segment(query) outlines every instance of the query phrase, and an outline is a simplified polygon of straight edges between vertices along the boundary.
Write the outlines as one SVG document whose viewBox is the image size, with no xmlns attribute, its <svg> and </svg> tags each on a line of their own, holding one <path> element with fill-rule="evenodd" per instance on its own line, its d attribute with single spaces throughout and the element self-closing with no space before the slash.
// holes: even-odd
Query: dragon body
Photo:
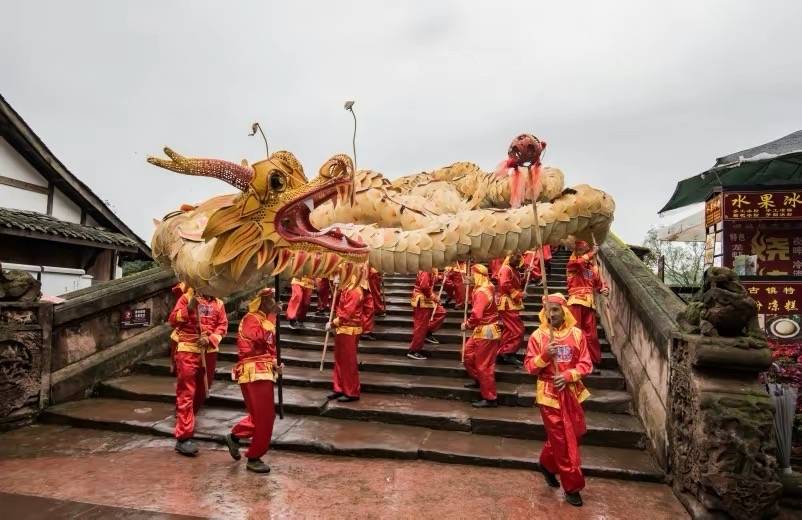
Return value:
<svg viewBox="0 0 802 520">
<path fill-rule="evenodd" d="M 256 283 L 267 275 L 291 274 L 329 275 L 343 266 L 347 273 L 357 273 L 356 265 L 366 262 L 384 273 L 411 273 L 447 265 L 470 256 L 478 262 L 539 246 L 532 204 L 512 208 L 513 181 L 505 175 L 488 174 L 472 163 L 462 162 L 434 171 L 403 177 L 391 182 L 379 173 L 369 170 L 354 171 L 349 156 L 336 155 L 323 164 L 317 177 L 307 182 L 300 164 L 290 152 L 278 152 L 251 166 L 206 159 L 188 159 L 165 148 L 170 160 L 150 158 L 148 162 L 180 173 L 217 177 L 239 189 L 239 193 L 214 197 L 196 206 L 185 206 L 159 220 L 151 243 L 155 258 L 161 265 L 172 267 L 180 280 L 204 293 L 221 297 Z M 615 204 L 608 194 L 584 184 L 564 189 L 562 171 L 546 167 L 539 175 L 535 196 L 542 241 L 554 245 L 572 237 L 603 240 L 613 219 Z"/>
</svg>

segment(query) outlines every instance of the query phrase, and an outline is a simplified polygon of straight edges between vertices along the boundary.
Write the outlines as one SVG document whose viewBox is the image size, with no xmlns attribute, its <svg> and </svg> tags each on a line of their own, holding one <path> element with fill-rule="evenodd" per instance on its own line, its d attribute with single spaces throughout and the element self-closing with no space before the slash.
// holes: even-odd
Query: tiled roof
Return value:
<svg viewBox="0 0 802 520">
<path fill-rule="evenodd" d="M 137 248 L 137 243 L 125 235 L 108 231 L 101 228 L 63 221 L 48 215 L 30 211 L 5 208 L 0 208 L 0 234 L 5 229 L 30 232 L 39 234 L 56 236 L 64 238 L 82 240 L 101 244 L 131 248 Z"/>
<path fill-rule="evenodd" d="M 737 152 L 718 158 L 714 167 L 724 165 L 735 163 L 742 159 L 749 159 L 763 153 L 774 155 L 780 155 L 798 151 L 802 151 L 802 130 L 800 130 L 785 136 L 781 138 L 762 145 Z"/>
</svg>

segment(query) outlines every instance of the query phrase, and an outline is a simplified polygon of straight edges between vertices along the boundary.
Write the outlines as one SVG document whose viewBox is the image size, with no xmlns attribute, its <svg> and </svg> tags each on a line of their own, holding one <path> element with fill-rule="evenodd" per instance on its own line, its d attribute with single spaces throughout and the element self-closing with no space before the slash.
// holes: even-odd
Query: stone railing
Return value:
<svg viewBox="0 0 802 520">
<path fill-rule="evenodd" d="M 170 289 L 177 282 L 171 271 L 156 268 L 124 278 L 103 283 L 65 295 L 66 302 L 54 305 L 50 303 L 0 303 L 0 419 L 0 429 L 12 428 L 31 421 L 41 409 L 49 405 L 90 395 L 98 382 L 118 374 L 144 358 L 168 351 L 171 328 L 165 322 L 176 300 Z M 120 316 L 125 309 L 149 309 L 150 325 L 133 328 L 122 328 Z M 253 293 L 255 289 L 248 289 L 225 299 L 228 312 L 235 312 L 242 301 Z"/>
<path fill-rule="evenodd" d="M 676 317 L 686 306 L 622 241 L 611 235 L 601 247 L 599 257 L 601 274 L 610 289 L 606 307 L 599 309 L 603 326 L 633 398 L 634 410 L 643 423 L 655 457 L 663 468 L 668 470 L 668 452 L 669 448 L 668 425 L 670 365 L 670 351 L 674 335 L 678 329 Z"/>
</svg>

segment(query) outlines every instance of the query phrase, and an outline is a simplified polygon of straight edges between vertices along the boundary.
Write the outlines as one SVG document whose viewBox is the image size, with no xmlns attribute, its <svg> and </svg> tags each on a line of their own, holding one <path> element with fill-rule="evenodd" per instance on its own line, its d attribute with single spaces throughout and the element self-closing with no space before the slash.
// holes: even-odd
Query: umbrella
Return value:
<svg viewBox="0 0 802 520">
<path fill-rule="evenodd" d="M 792 442 L 792 432 L 798 394 L 798 389 L 786 384 L 773 383 L 769 383 L 767 387 L 775 408 L 774 423 L 777 445 L 778 458 L 783 473 L 787 474 L 791 473 L 790 463 Z"/>
</svg>

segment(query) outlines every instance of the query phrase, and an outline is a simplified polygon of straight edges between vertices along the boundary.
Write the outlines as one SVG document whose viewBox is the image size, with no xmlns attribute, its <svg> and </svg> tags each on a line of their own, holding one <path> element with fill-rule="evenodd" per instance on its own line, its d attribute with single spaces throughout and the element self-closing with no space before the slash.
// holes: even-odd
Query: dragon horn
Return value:
<svg viewBox="0 0 802 520">
<path fill-rule="evenodd" d="M 147 162 L 156 166 L 187 175 L 210 177 L 227 182 L 241 191 L 246 191 L 254 173 L 251 167 L 216 159 L 188 158 L 179 154 L 168 147 L 164 147 L 164 152 L 171 160 L 167 160 L 155 157 L 148 157 Z"/>
</svg>

